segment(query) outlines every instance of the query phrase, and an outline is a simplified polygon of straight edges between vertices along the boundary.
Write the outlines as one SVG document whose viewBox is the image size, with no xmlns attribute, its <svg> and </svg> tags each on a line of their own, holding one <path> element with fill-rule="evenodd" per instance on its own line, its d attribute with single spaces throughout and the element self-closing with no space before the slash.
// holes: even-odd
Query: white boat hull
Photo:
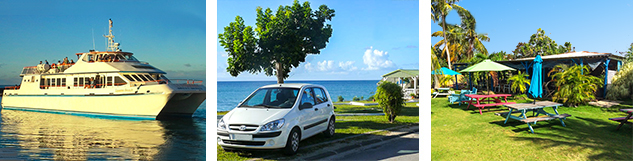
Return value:
<svg viewBox="0 0 633 161">
<path fill-rule="evenodd" d="M 191 116 L 199 106 L 205 99 L 205 93 L 169 93 L 165 94 L 159 93 L 150 93 L 146 94 L 110 95 L 11 95 L 2 97 L 2 108 L 8 109 L 34 111 L 58 113 L 68 114 L 119 117 L 127 118 L 158 119 L 173 116 Z"/>
</svg>

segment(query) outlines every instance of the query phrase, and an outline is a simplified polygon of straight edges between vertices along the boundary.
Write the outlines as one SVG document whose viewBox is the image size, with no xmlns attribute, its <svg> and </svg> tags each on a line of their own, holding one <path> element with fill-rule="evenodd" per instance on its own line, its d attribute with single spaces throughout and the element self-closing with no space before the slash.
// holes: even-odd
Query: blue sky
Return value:
<svg viewBox="0 0 633 161">
<path fill-rule="evenodd" d="M 528 42 L 531 35 L 536 33 L 538 28 L 543 29 L 547 35 L 561 46 L 566 42 L 570 42 L 576 51 L 584 51 L 608 53 L 625 52 L 633 41 L 633 21 L 629 20 L 633 12 L 633 1 L 508 1 L 488 1 L 462 0 L 458 4 L 471 12 L 477 21 L 477 33 L 487 33 L 490 38 L 490 42 L 483 42 L 489 53 L 503 51 L 509 54 L 514 50 L 519 42 Z M 447 23 L 460 24 L 459 15 L 454 11 L 448 15 Z M 442 30 L 440 26 L 431 21 L 431 33 Z M 441 40 L 441 38 L 431 38 L 430 46 Z"/>
<path fill-rule="evenodd" d="M 167 72 L 168 78 L 189 78 L 205 80 L 206 10 L 205 1 L 200 0 L 182 1 L 166 1 L 162 0 L 154 1 L 145 0 L 123 1 L 108 1 L 102 0 L 80 1 L 14 1 L 0 0 L 0 85 L 9 84 L 17 84 L 21 80 L 19 74 L 24 66 L 35 66 L 41 61 L 46 60 L 50 62 L 60 60 L 67 56 L 69 59 L 78 60 L 74 53 L 87 52 L 93 48 L 93 30 L 96 51 L 105 51 L 105 40 L 103 35 L 107 34 L 108 19 L 113 19 L 113 33 L 115 37 L 115 41 L 121 43 L 120 48 L 124 51 L 133 52 L 136 58 Z"/>
<path fill-rule="evenodd" d="M 336 11 L 334 18 L 328 23 L 332 25 L 333 33 L 325 49 L 322 49 L 320 55 L 310 55 L 306 58 L 306 62 L 300 64 L 299 68 L 293 68 L 287 80 L 380 80 L 382 75 L 397 69 L 419 69 L 419 8 L 418 1 L 404 0 L 352 0 L 338 1 L 310 0 L 311 8 L 316 9 L 323 4 Z M 267 1 L 245 0 L 238 1 L 218 0 L 217 5 L 217 34 L 224 32 L 223 28 L 233 21 L 237 15 L 243 17 L 246 25 L 255 27 L 256 17 L 256 7 L 270 8 L 275 12 L 280 5 L 291 5 L 293 0 L 273 0 Z M 262 73 L 258 74 L 242 73 L 237 77 L 232 77 L 226 72 L 227 62 L 227 54 L 221 45 L 217 42 L 217 81 L 242 81 L 265 80 L 276 81 L 276 77 L 268 77 Z M 298 1 L 302 4 L 305 1 Z"/>
</svg>

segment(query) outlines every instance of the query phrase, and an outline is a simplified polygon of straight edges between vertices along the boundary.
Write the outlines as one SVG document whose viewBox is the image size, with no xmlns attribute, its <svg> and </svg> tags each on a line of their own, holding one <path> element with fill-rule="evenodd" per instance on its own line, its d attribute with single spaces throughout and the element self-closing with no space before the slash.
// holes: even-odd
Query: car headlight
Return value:
<svg viewBox="0 0 633 161">
<path fill-rule="evenodd" d="M 281 129 L 283 126 L 285 121 L 284 119 L 280 119 L 278 120 L 272 121 L 268 123 L 267 123 L 261 127 L 260 131 L 272 131 Z"/>
<path fill-rule="evenodd" d="M 218 123 L 217 125 L 218 129 L 222 130 L 226 130 L 227 129 L 225 124 L 222 118 Z"/>
</svg>

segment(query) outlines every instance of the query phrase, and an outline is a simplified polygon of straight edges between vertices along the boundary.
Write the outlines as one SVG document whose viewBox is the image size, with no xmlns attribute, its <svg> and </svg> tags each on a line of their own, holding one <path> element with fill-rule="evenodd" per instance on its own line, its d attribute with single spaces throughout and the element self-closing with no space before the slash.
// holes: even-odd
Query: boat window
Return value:
<svg viewBox="0 0 633 161">
<path fill-rule="evenodd" d="M 44 89 L 46 84 L 44 83 L 46 83 L 46 79 L 45 78 L 41 78 L 40 81 L 40 89 Z"/>
<path fill-rule="evenodd" d="M 113 76 L 107 76 L 106 79 L 106 86 L 112 86 L 113 84 Z"/>
<path fill-rule="evenodd" d="M 66 86 L 66 78 L 61 78 L 61 86 Z"/>
<path fill-rule="evenodd" d="M 142 76 L 144 76 L 150 81 L 154 81 L 154 80 L 149 74 L 145 74 Z"/>
<path fill-rule="evenodd" d="M 132 78 L 129 74 L 122 75 L 128 79 L 128 80 L 132 81 L 136 81 L 136 80 Z"/>
<path fill-rule="evenodd" d="M 136 75 L 144 81 L 148 81 L 148 79 L 142 74 L 140 74 Z"/>
<path fill-rule="evenodd" d="M 114 76 L 114 83 L 117 87 L 118 86 L 127 84 L 122 78 L 118 76 Z"/>
<path fill-rule="evenodd" d="M 138 75 L 132 74 L 130 75 L 134 78 L 136 79 L 134 80 L 141 81 L 143 80 L 141 79 L 137 76 Z"/>
</svg>

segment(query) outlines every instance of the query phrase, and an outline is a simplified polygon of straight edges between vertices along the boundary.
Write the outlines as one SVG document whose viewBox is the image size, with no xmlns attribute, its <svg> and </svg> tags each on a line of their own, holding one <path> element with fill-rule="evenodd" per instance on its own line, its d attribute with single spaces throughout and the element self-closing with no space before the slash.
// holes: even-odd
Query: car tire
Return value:
<svg viewBox="0 0 633 161">
<path fill-rule="evenodd" d="M 327 137 L 333 137 L 335 133 L 335 118 L 336 117 L 332 116 L 329 121 L 328 124 L 327 129 L 322 133 Z"/>
<path fill-rule="evenodd" d="M 296 127 L 292 129 L 288 136 L 288 137 L 285 148 L 283 149 L 283 153 L 287 155 L 292 155 L 296 154 L 299 148 L 299 143 L 301 138 L 301 134 L 298 128 L 297 129 Z"/>
</svg>

